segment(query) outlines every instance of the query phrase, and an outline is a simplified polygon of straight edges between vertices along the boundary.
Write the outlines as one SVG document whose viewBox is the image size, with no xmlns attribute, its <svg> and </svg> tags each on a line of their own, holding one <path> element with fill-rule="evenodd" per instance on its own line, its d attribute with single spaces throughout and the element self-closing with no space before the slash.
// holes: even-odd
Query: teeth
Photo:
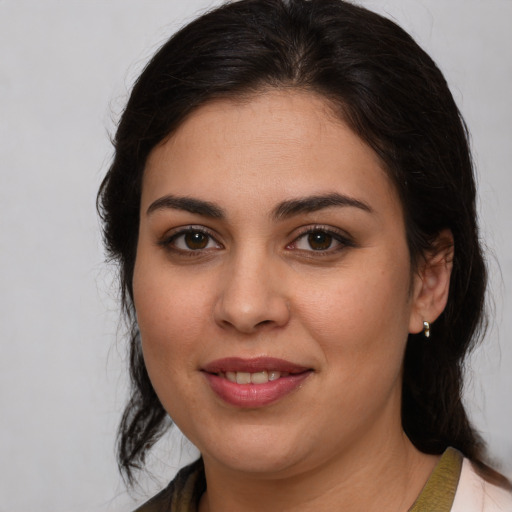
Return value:
<svg viewBox="0 0 512 512">
<path fill-rule="evenodd" d="M 268 372 L 266 371 L 261 371 L 263 372 L 253 373 L 251 375 L 251 383 L 256 384 L 262 384 L 268 382 L 269 378 L 268 377 Z"/>
<path fill-rule="evenodd" d="M 220 373 L 219 376 L 224 377 L 229 381 L 234 383 L 241 384 L 262 384 L 279 379 L 281 377 L 285 377 L 289 375 L 289 372 L 269 371 L 264 371 L 252 373 L 248 372 L 231 372 L 229 371 L 224 373 Z"/>
<path fill-rule="evenodd" d="M 251 383 L 251 374 L 247 372 L 236 372 L 236 380 L 237 384 L 247 384 Z"/>
</svg>

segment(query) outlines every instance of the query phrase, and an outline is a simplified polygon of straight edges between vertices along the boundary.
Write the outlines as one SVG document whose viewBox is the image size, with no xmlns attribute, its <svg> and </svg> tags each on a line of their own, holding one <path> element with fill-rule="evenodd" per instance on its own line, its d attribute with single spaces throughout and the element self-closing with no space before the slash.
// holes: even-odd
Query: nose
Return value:
<svg viewBox="0 0 512 512">
<path fill-rule="evenodd" d="M 266 258 L 253 255 L 245 257 L 241 255 L 230 265 L 225 270 L 221 279 L 220 290 L 215 306 L 214 314 L 216 323 L 223 328 L 231 329 L 248 334 L 277 327 L 282 327 L 288 323 L 290 316 L 289 302 L 285 293 L 283 281 L 280 277 L 278 267 Z"/>
</svg>

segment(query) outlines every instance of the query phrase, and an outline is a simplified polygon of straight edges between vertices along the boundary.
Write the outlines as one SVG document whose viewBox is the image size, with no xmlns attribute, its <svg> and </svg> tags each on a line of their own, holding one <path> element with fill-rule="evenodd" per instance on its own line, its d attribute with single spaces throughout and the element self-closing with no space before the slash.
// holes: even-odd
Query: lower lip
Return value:
<svg viewBox="0 0 512 512">
<path fill-rule="evenodd" d="M 242 408 L 253 408 L 262 407 L 274 403 L 300 387 L 303 382 L 313 372 L 308 371 L 298 374 L 294 374 L 261 384 L 237 384 L 211 373 L 204 373 L 213 391 L 224 401 L 231 405 Z"/>
</svg>

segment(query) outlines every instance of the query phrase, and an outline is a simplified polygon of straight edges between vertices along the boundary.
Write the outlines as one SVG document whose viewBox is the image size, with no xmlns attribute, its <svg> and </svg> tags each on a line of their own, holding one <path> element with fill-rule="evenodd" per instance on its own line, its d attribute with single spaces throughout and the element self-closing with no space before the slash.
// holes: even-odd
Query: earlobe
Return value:
<svg viewBox="0 0 512 512">
<path fill-rule="evenodd" d="M 425 254 L 419 264 L 418 269 L 414 277 L 413 299 L 409 329 L 409 333 L 421 333 L 424 329 L 424 322 L 433 323 L 443 311 L 447 303 L 449 292 L 450 280 L 453 264 L 454 246 L 452 232 L 448 229 L 441 231 L 429 251 Z"/>
</svg>

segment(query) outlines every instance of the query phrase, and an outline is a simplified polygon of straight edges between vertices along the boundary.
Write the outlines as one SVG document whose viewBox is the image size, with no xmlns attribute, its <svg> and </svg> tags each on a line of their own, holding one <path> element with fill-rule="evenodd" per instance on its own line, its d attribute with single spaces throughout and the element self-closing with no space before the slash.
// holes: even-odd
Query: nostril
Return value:
<svg viewBox="0 0 512 512">
<path fill-rule="evenodd" d="M 245 289 L 243 295 L 235 285 L 226 288 L 215 302 L 213 313 L 215 322 L 224 329 L 232 328 L 245 333 L 252 333 L 258 330 L 284 326 L 289 321 L 290 311 L 288 302 L 282 293 L 275 291 L 268 287 L 260 293 L 254 294 Z"/>
</svg>

